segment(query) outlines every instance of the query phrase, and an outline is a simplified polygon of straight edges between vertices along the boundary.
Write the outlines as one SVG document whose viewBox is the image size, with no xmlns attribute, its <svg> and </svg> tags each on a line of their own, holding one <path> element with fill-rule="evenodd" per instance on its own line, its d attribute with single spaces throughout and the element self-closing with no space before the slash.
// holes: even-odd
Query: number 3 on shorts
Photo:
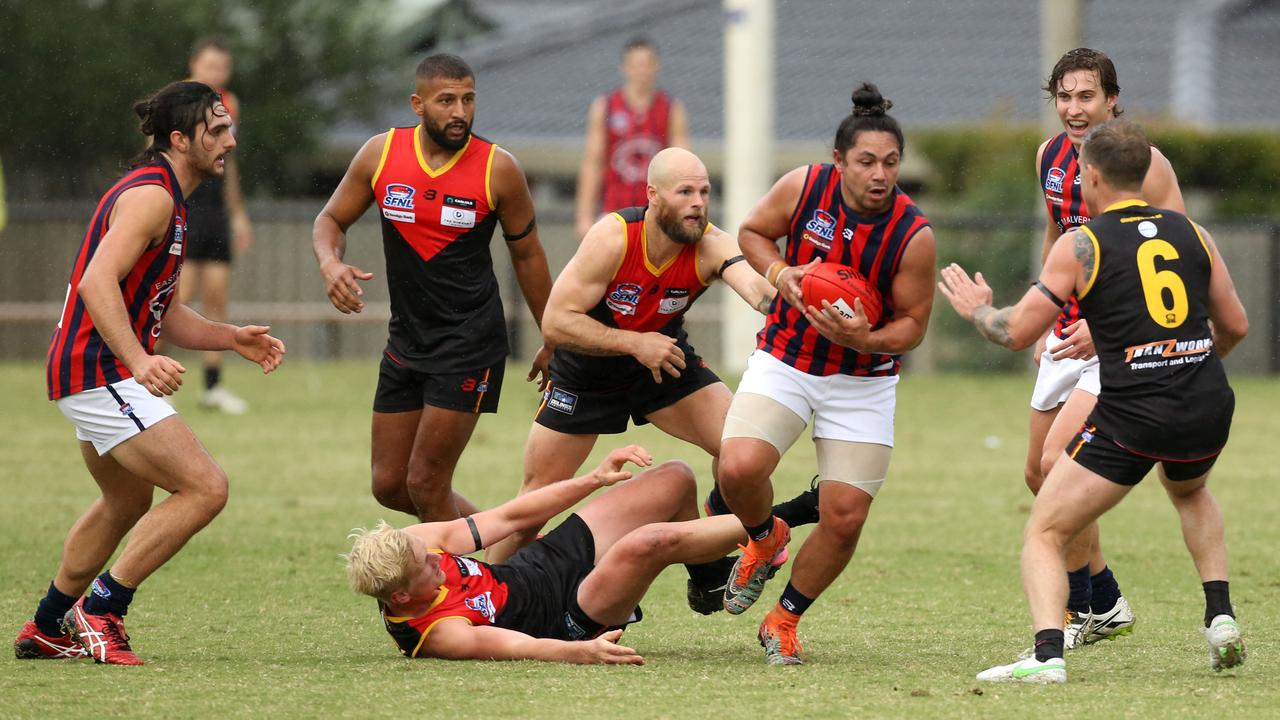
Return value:
<svg viewBox="0 0 1280 720">
<path fill-rule="evenodd" d="M 1179 259 L 1178 251 L 1167 241 L 1156 238 L 1142 243 L 1137 250 L 1136 259 L 1148 311 L 1150 315 L 1157 324 L 1167 328 L 1176 328 L 1185 321 L 1188 311 L 1188 301 L 1185 286 L 1179 275 L 1171 270 L 1157 270 L 1155 264 L 1157 258 L 1166 261 Z M 1166 304 L 1166 299 L 1171 300 L 1171 304 Z"/>
</svg>

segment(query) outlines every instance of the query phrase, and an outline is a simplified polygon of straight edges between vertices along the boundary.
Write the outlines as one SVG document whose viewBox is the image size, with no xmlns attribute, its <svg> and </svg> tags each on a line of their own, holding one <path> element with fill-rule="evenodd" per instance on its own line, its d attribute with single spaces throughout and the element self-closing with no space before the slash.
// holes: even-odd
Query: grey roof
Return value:
<svg viewBox="0 0 1280 720">
<path fill-rule="evenodd" d="M 827 141 L 839 119 L 848 111 L 850 90 L 861 80 L 872 80 L 895 103 L 894 114 L 907 128 L 978 123 L 995 117 L 1034 124 L 1044 103 L 1039 55 L 1039 3 L 1035 0 L 980 0 L 871 2 L 864 0 L 778 0 L 776 22 L 776 137 L 781 141 Z M 723 135 L 723 8 L 720 0 L 480 0 L 475 6 L 500 24 L 495 33 L 454 49 L 476 67 L 479 95 L 476 131 L 501 142 L 536 141 L 565 145 L 581 143 L 588 103 L 618 84 L 618 54 L 623 43 L 634 34 L 644 34 L 658 43 L 663 59 L 662 86 L 688 106 L 693 138 L 718 139 Z M 1124 106 L 1140 119 L 1169 114 L 1174 29 L 1179 11 L 1196 0 L 1097 0 L 1085 3 L 1084 44 L 1107 51 L 1118 64 Z M 1254 0 L 1225 15 L 1219 38 L 1221 61 L 1216 69 L 1219 121 L 1224 124 L 1275 125 L 1280 117 L 1280 94 L 1258 90 L 1274 87 L 1280 64 L 1280 2 Z M 343 128 L 363 139 L 389 125 L 415 122 L 404 100 L 386 109 L 382 125 Z"/>
</svg>

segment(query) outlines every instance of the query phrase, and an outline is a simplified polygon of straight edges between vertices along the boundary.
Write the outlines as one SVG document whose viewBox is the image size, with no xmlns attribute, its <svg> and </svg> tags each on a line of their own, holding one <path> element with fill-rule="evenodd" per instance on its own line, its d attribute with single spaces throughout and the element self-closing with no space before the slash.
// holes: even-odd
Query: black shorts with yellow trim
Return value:
<svg viewBox="0 0 1280 720">
<path fill-rule="evenodd" d="M 627 430 L 629 420 L 637 426 L 648 424 L 647 415 L 672 405 L 699 390 L 722 381 L 691 348 L 685 348 L 686 367 L 678 378 L 664 374 L 662 383 L 656 383 L 647 370 L 630 383 L 604 388 L 586 386 L 552 372 L 550 381 L 543 394 L 543 401 L 535 414 L 535 422 L 550 429 L 567 434 L 620 434 Z"/>
<path fill-rule="evenodd" d="M 1110 438 L 1098 432 L 1096 426 L 1086 423 L 1067 446 L 1067 454 L 1083 467 L 1108 480 L 1121 485 L 1136 486 L 1150 471 L 1157 462 L 1161 464 L 1167 477 L 1172 481 L 1182 481 L 1194 479 L 1205 475 L 1215 464 L 1220 452 L 1206 457 L 1189 460 L 1161 458 L 1138 453 L 1119 444 Z"/>
<path fill-rule="evenodd" d="M 405 366 L 388 351 L 384 351 L 373 405 L 374 412 L 393 413 L 421 410 L 426 405 L 452 410 L 474 413 L 495 413 L 498 408 L 505 366 L 505 361 L 470 372 L 439 374 L 422 372 Z"/>
<path fill-rule="evenodd" d="M 508 598 L 506 603 L 495 619 L 496 625 L 535 637 L 565 640 L 583 640 L 593 638 L 609 628 L 589 617 L 578 602 L 578 587 L 595 567 L 595 542 L 589 526 L 576 514 L 572 514 L 548 534 L 522 549 L 505 562 L 492 566 L 495 577 L 508 585 Z M 627 624 L 641 620 L 641 609 L 637 607 Z"/>
</svg>

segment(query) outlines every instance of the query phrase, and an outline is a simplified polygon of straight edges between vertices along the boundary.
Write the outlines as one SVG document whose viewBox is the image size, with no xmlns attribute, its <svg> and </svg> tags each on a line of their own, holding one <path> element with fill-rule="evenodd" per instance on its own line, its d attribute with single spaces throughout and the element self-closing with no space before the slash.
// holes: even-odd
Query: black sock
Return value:
<svg viewBox="0 0 1280 720">
<path fill-rule="evenodd" d="M 804 492 L 792 499 L 773 506 L 773 514 L 783 520 L 790 528 L 818 522 L 819 516 L 818 504 L 819 494 L 816 487 Z"/>
<path fill-rule="evenodd" d="M 204 375 L 205 389 L 207 390 L 216 387 L 220 382 L 220 366 L 204 366 Z"/>
<path fill-rule="evenodd" d="M 705 508 L 709 515 L 722 515 L 731 514 L 731 511 L 724 499 L 717 482 L 707 497 Z"/>
<path fill-rule="evenodd" d="M 783 609 L 796 615 L 802 615 L 811 605 L 815 600 L 804 595 L 794 588 L 795 587 L 789 581 L 780 599 L 779 603 Z"/>
<path fill-rule="evenodd" d="M 771 534 L 774 524 L 774 515 L 771 513 L 769 517 L 762 524 L 745 528 L 750 539 L 758 542 L 764 540 Z"/>
<path fill-rule="evenodd" d="M 1092 576 L 1090 581 L 1092 589 L 1091 606 L 1091 612 L 1098 614 L 1105 613 L 1111 610 L 1122 595 L 1119 587 L 1109 567 L 1104 566 L 1104 569 L 1097 574 Z"/>
<path fill-rule="evenodd" d="M 1087 563 L 1083 568 L 1068 572 L 1069 594 L 1067 609 L 1077 614 L 1090 612 L 1092 594 L 1089 570 Z"/>
<path fill-rule="evenodd" d="M 695 564 L 684 563 L 690 579 L 697 586 L 707 588 L 723 587 L 727 581 L 728 577 L 736 558 L 732 557 L 724 557 L 707 563 Z"/>
<path fill-rule="evenodd" d="M 84 611 L 88 614 L 100 615 L 109 613 L 122 617 L 126 616 L 136 588 L 130 588 L 119 583 L 108 571 L 103 573 L 93 582 L 90 593 L 84 604 Z"/>
<path fill-rule="evenodd" d="M 1060 627 L 1037 632 L 1035 636 L 1035 657 L 1037 661 L 1044 662 L 1051 659 L 1063 657 L 1064 639 L 1064 631 Z"/>
<path fill-rule="evenodd" d="M 1211 581 L 1202 583 L 1206 601 L 1206 606 L 1204 622 L 1206 629 L 1214 617 L 1221 615 L 1227 615 L 1234 618 L 1234 612 L 1230 602 L 1228 581 Z"/>
<path fill-rule="evenodd" d="M 40 631 L 46 635 L 56 637 L 63 635 L 61 624 L 64 615 L 68 612 L 79 598 L 63 594 L 51 581 L 46 595 L 40 602 L 34 617 L 35 622 Z"/>
</svg>

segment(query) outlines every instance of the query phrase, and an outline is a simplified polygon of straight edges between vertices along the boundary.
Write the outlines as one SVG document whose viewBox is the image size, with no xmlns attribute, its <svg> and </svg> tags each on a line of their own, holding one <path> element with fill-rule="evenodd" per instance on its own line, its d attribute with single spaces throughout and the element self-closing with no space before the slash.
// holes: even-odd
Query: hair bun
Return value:
<svg viewBox="0 0 1280 720">
<path fill-rule="evenodd" d="M 865 82 L 853 91 L 851 98 L 853 105 L 851 114 L 855 116 L 883 116 L 893 107 L 893 103 L 882 96 L 877 86 L 869 82 Z"/>
</svg>

